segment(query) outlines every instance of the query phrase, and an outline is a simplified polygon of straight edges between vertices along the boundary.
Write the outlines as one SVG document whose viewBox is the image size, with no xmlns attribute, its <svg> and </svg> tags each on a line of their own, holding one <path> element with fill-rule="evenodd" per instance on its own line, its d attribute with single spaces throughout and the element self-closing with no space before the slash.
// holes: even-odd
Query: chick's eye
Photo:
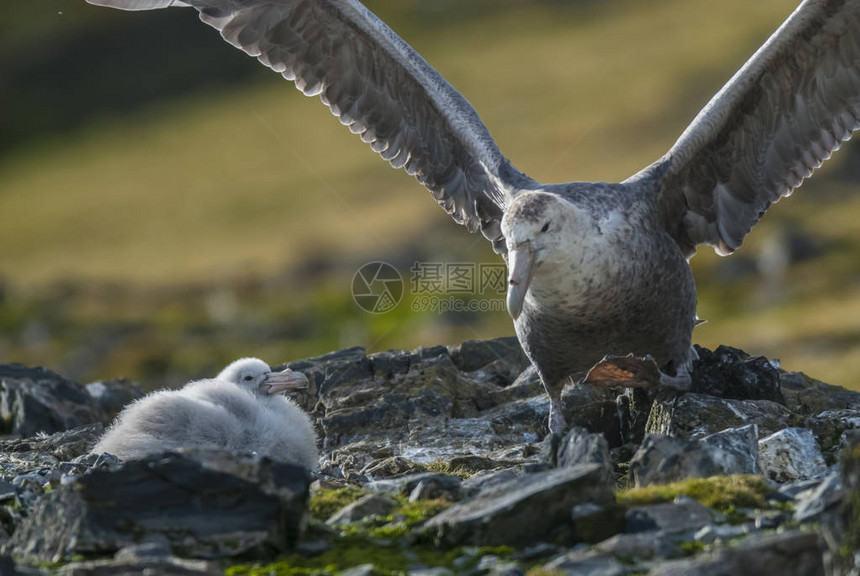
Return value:
<svg viewBox="0 0 860 576">
<path fill-rule="evenodd" d="M 550 223 L 548 222 L 546 222 L 541 229 L 541 232 L 545 232 L 549 229 Z"/>
<path fill-rule="evenodd" d="M 249 381 L 253 380 L 253 377 L 249 375 L 244 377 L 244 381 Z"/>
</svg>

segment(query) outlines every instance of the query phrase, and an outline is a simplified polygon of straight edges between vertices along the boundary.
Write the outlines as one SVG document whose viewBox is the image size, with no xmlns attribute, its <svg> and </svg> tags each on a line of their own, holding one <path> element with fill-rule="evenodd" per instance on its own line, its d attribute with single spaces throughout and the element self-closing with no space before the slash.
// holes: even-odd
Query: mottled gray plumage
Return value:
<svg viewBox="0 0 860 576">
<path fill-rule="evenodd" d="M 551 430 L 556 434 L 564 424 L 558 409 L 560 390 L 571 373 L 585 371 L 605 354 L 650 354 L 668 374 L 684 379 L 691 360 L 690 339 L 695 320 L 695 286 L 686 260 L 702 242 L 727 255 L 734 250 L 771 203 L 789 194 L 860 125 L 860 0 L 806 0 L 702 111 L 663 158 L 620 184 L 578 182 L 543 186 L 522 174 L 502 155 L 471 105 L 407 44 L 356 0 L 87 0 L 92 3 L 132 10 L 190 5 L 228 41 L 292 81 L 306 95 L 318 95 L 334 114 L 391 164 L 415 176 L 457 222 L 482 232 L 507 259 L 511 275 L 508 304 L 520 341 L 539 372 L 552 400 Z"/>
</svg>

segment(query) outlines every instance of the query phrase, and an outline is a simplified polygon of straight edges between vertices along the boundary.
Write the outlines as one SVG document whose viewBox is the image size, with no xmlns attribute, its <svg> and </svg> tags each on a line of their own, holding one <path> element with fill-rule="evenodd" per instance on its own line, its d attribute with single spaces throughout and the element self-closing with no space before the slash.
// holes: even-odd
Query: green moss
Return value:
<svg viewBox="0 0 860 576">
<path fill-rule="evenodd" d="M 450 503 L 444 500 L 409 502 L 405 496 L 395 496 L 400 505 L 388 516 L 372 516 L 339 528 L 339 532 L 323 535 L 330 547 L 325 553 L 314 557 L 307 557 L 297 554 L 287 555 L 270 564 L 239 565 L 228 568 L 225 573 L 229 576 L 266 576 L 323 575 L 334 574 L 355 566 L 371 563 L 376 571 L 383 575 L 402 575 L 412 566 L 419 564 L 427 566 L 454 568 L 454 561 L 457 560 L 456 570 L 471 570 L 482 556 L 488 553 L 507 558 L 514 550 L 510 548 L 458 548 L 447 550 L 436 549 L 430 538 L 423 535 L 420 528 L 426 520 L 448 507 Z M 331 490 L 316 490 L 311 497 L 311 508 L 313 517 L 322 520 L 367 493 L 357 488 L 348 487 Z"/>
<path fill-rule="evenodd" d="M 428 463 L 426 466 L 427 470 L 432 472 L 460 477 L 461 479 L 465 479 L 475 473 L 477 471 L 465 466 L 454 466 L 449 462 L 439 460 Z"/>
<path fill-rule="evenodd" d="M 309 507 L 312 518 L 324 521 L 333 515 L 337 511 L 364 496 L 367 492 L 359 488 L 351 486 L 342 488 L 327 490 L 312 491 Z"/>
<path fill-rule="evenodd" d="M 408 535 L 413 530 L 452 504 L 448 501 L 441 499 L 410 502 L 403 496 L 398 496 L 401 505 L 388 515 L 380 517 L 370 517 L 347 525 L 341 528 L 343 535 L 350 537 L 365 537 L 375 539 L 397 539 Z M 421 534 L 414 534 L 416 538 L 421 539 Z"/>
<path fill-rule="evenodd" d="M 508 547 L 462 548 L 441 551 L 425 546 L 404 547 L 371 545 L 355 540 L 341 540 L 331 549 L 322 555 L 310 558 L 295 554 L 282 557 L 276 562 L 268 564 L 240 565 L 231 567 L 225 570 L 226 576 L 283 576 L 306 575 L 329 575 L 363 564 L 373 564 L 375 571 L 385 576 L 405 574 L 412 565 L 420 564 L 431 567 L 455 568 L 454 564 L 455 560 L 466 558 L 457 562 L 456 570 L 468 571 L 475 567 L 482 556 L 492 554 L 501 557 L 509 557 L 514 550 Z"/>
<path fill-rule="evenodd" d="M 563 576 L 567 573 L 557 570 L 553 569 L 548 569 L 541 567 L 535 567 L 530 569 L 526 572 L 526 576 Z"/>
<path fill-rule="evenodd" d="M 679 546 L 683 552 L 685 556 L 693 556 L 700 553 L 704 550 L 705 545 L 702 541 L 696 540 L 690 541 L 683 541 L 679 543 Z"/>
<path fill-rule="evenodd" d="M 730 514 L 740 507 L 764 508 L 769 507 L 764 497 L 772 491 L 763 478 L 752 475 L 734 475 L 732 476 L 716 476 L 709 478 L 695 478 L 663 485 L 650 486 L 642 488 L 621 490 L 616 495 L 617 501 L 621 504 L 629 506 L 644 505 L 671 501 L 681 495 L 691 497 L 706 506 L 712 507 L 722 512 Z"/>
</svg>

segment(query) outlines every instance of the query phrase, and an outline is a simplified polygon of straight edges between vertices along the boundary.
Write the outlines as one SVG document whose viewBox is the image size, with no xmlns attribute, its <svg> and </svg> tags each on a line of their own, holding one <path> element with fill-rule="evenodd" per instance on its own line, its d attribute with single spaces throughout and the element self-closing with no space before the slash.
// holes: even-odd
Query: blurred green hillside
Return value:
<svg viewBox="0 0 860 576">
<path fill-rule="evenodd" d="M 253 354 L 275 363 L 358 344 L 372 350 L 437 345 L 514 333 L 506 312 L 414 312 L 423 300 L 409 289 L 412 263 L 500 263 L 484 241 L 452 223 L 416 181 L 389 166 L 346 130 L 320 104 L 225 43 L 188 10 L 125 13 L 88 6 L 81 0 L 4 3 L 0 14 L 0 360 L 45 365 L 83 381 L 127 375 L 155 388 L 210 374 L 235 357 Z M 509 159 L 539 181 L 621 180 L 662 155 L 697 112 L 795 7 L 795 0 L 727 1 L 716 4 L 702 0 L 524 2 L 491 0 L 412 0 L 367 3 L 472 102 Z M 772 208 L 736 256 L 721 260 L 705 249 L 693 260 L 700 291 L 700 316 L 710 321 L 696 330 L 693 340 L 709 347 L 724 343 L 782 360 L 784 367 L 860 390 L 860 144 L 846 147 L 791 199 Z M 405 300 L 390 313 L 370 314 L 357 307 L 350 293 L 354 273 L 364 262 L 392 262 L 406 280 Z M 469 301 L 499 302 L 504 296 L 492 293 L 461 296 Z"/>
</svg>

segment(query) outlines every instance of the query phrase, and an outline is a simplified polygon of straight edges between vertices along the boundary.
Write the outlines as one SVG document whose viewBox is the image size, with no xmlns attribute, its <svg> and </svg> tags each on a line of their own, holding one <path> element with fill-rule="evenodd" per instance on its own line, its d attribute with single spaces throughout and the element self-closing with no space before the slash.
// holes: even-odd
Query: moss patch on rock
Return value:
<svg viewBox="0 0 860 576">
<path fill-rule="evenodd" d="M 754 475 L 733 475 L 731 476 L 716 476 L 708 478 L 695 478 L 663 485 L 654 485 L 641 488 L 624 489 L 618 492 L 616 497 L 619 504 L 630 506 L 645 505 L 671 501 L 680 496 L 688 496 L 705 505 L 725 513 L 730 512 L 739 507 L 769 508 L 765 496 L 773 491 L 762 477 Z"/>
<path fill-rule="evenodd" d="M 322 521 L 326 520 L 339 510 L 357 500 L 369 492 L 353 486 L 347 486 L 342 488 L 317 490 L 312 491 L 310 501 L 309 507 L 312 518 Z"/>
<path fill-rule="evenodd" d="M 265 564 L 258 563 L 232 566 L 224 572 L 229 576 L 257 576 L 330 575 L 362 564 L 373 564 L 375 572 L 385 576 L 403 574 L 416 565 L 451 568 L 458 571 L 472 569 L 485 554 L 507 557 L 514 551 L 510 548 L 458 548 L 447 550 L 437 550 L 431 539 L 424 536 L 420 528 L 426 520 L 450 506 L 450 502 L 441 499 L 410 502 L 405 496 L 397 495 L 399 506 L 390 514 L 383 516 L 370 516 L 337 528 L 324 536 L 329 548 L 322 554 L 315 556 L 292 554 L 280 557 L 276 562 Z M 310 505 L 312 518 L 323 522 L 340 509 L 368 493 L 360 488 L 348 486 L 343 488 L 317 490 L 312 493 Z"/>
</svg>

